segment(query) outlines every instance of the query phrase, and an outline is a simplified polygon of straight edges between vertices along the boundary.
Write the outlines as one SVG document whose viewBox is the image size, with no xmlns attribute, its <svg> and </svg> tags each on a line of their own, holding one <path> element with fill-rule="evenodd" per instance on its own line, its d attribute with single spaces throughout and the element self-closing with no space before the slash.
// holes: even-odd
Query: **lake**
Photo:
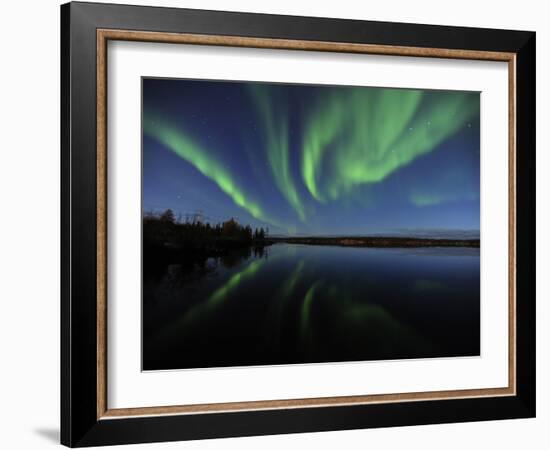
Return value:
<svg viewBox="0 0 550 450">
<path fill-rule="evenodd" d="M 167 264 L 143 274 L 143 370 L 151 370 L 398 359 L 473 356 L 480 354 L 480 248 L 417 248 L 397 249 L 302 245 L 278 243 L 261 249 L 249 248 L 204 261 L 201 265 Z"/>
</svg>

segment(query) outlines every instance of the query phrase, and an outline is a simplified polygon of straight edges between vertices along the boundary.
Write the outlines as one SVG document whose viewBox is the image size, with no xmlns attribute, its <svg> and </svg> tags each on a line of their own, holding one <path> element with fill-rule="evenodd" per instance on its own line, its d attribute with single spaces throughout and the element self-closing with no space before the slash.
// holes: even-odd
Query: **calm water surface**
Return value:
<svg viewBox="0 0 550 450">
<path fill-rule="evenodd" d="M 259 251 L 248 250 L 218 258 L 211 258 L 196 266 L 173 264 L 159 267 L 152 273 L 144 273 L 143 306 L 143 370 L 370 360 L 467 356 L 480 355 L 479 249 L 463 248 L 429 248 L 407 249 L 365 248 L 276 244 Z"/>
</svg>

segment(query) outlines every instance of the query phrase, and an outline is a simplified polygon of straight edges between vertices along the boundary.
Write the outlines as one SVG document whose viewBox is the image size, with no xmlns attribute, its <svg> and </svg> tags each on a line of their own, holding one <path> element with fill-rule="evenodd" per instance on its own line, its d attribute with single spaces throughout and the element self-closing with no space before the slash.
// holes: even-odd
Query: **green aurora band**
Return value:
<svg viewBox="0 0 550 450">
<path fill-rule="evenodd" d="M 281 293 L 279 297 L 284 302 L 288 301 L 288 300 L 295 289 L 297 284 L 299 280 L 303 275 L 305 265 L 305 261 L 301 260 L 288 278 L 284 283 L 281 289 Z"/>
<path fill-rule="evenodd" d="M 301 201 L 297 191 L 290 171 L 289 158 L 289 143 L 288 124 L 286 120 L 276 120 L 288 117 L 288 111 L 278 110 L 275 107 L 277 103 L 274 95 L 270 95 L 270 90 L 268 86 L 260 85 L 249 85 L 249 91 L 262 120 L 266 139 L 266 150 L 271 172 L 273 176 L 275 183 L 281 193 L 296 212 L 301 221 L 305 223 L 306 217 L 303 203 Z"/>
<path fill-rule="evenodd" d="M 256 260 L 251 263 L 243 270 L 232 275 L 230 279 L 222 286 L 219 288 L 209 297 L 208 302 L 210 304 L 216 304 L 228 296 L 228 294 L 234 290 L 244 281 L 252 277 L 258 270 L 262 266 L 265 261 L 260 260 Z"/>
<path fill-rule="evenodd" d="M 410 195 L 410 201 L 416 206 L 423 207 L 427 206 L 431 206 L 441 204 L 444 200 L 443 196 L 437 193 L 432 193 L 412 192 Z"/>
<path fill-rule="evenodd" d="M 379 182 L 398 169 L 410 163 L 416 158 L 433 150 L 442 142 L 451 136 L 479 111 L 478 94 L 461 92 L 438 92 L 377 88 L 339 88 L 331 89 L 310 115 L 303 140 L 302 173 L 304 184 L 315 199 L 322 202 L 340 197 L 359 185 Z"/>
<path fill-rule="evenodd" d="M 259 220 L 278 226 L 276 222 L 268 218 L 261 207 L 257 202 L 251 200 L 238 185 L 229 172 L 224 168 L 222 164 L 215 160 L 198 144 L 176 127 L 158 117 L 151 114 L 145 114 L 143 122 L 144 132 L 151 137 L 157 140 L 163 144 L 177 155 L 191 164 L 205 176 L 214 181 L 222 191 L 226 194 L 233 200 L 235 204 L 247 211 L 251 216 Z"/>
<path fill-rule="evenodd" d="M 306 339 L 308 334 L 310 331 L 310 319 L 312 304 L 317 290 L 323 285 L 323 281 L 317 280 L 310 286 L 305 295 L 302 305 L 300 314 L 301 318 L 300 323 L 300 331 L 302 339 Z"/>
<path fill-rule="evenodd" d="M 193 326 L 201 326 L 208 317 L 218 311 L 230 294 L 236 290 L 245 281 L 252 278 L 265 263 L 265 260 L 257 260 L 252 262 L 245 268 L 233 274 L 226 282 L 210 295 L 206 301 L 198 304 L 192 308 L 183 315 L 177 318 L 166 327 L 161 330 L 153 339 L 157 342 L 170 339 L 176 336 L 181 336 L 191 331 Z"/>
</svg>

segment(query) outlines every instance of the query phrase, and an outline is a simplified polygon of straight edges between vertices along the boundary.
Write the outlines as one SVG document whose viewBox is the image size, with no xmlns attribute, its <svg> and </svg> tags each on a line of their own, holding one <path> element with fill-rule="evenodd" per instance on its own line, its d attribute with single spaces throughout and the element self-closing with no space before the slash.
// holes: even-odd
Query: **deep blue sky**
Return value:
<svg viewBox="0 0 550 450">
<path fill-rule="evenodd" d="M 166 79 L 143 79 L 143 210 L 157 212 L 170 208 L 183 217 L 201 210 L 211 223 L 235 217 L 243 224 L 268 227 L 273 234 L 313 234 L 320 235 L 351 234 L 434 233 L 449 230 L 479 230 L 479 93 L 355 87 L 342 87 Z"/>
</svg>

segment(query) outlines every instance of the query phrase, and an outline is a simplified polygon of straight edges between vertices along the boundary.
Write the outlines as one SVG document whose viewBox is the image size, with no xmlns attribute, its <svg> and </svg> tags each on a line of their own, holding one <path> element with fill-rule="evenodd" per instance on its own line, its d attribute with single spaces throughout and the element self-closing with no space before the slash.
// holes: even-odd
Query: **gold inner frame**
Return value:
<svg viewBox="0 0 550 450">
<path fill-rule="evenodd" d="M 173 414 L 188 414 L 335 406 L 412 401 L 456 399 L 480 397 L 512 396 L 516 394 L 516 167 L 515 161 L 516 149 L 515 137 L 516 123 L 516 53 L 434 48 L 429 48 L 350 43 L 259 38 L 213 35 L 187 34 L 105 29 L 97 29 L 97 36 L 97 196 L 97 403 L 97 420 L 134 416 L 149 416 Z M 107 402 L 107 197 L 107 44 L 108 40 L 113 40 L 261 48 L 407 56 L 499 61 L 508 63 L 509 84 L 508 162 L 509 178 L 508 182 L 509 226 L 508 234 L 509 264 L 508 327 L 509 331 L 508 354 L 508 387 L 476 389 L 346 396 L 220 403 L 109 409 Z"/>
</svg>

